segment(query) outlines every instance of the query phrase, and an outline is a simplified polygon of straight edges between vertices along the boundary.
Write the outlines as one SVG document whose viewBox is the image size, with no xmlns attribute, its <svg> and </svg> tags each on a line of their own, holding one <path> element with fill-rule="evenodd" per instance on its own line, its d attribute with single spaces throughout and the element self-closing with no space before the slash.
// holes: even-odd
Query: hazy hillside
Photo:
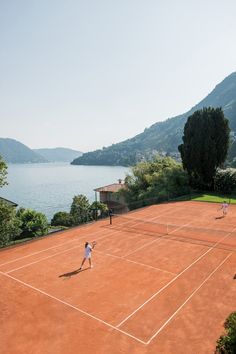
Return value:
<svg viewBox="0 0 236 354">
<path fill-rule="evenodd" d="M 46 148 L 36 149 L 32 150 L 39 154 L 46 159 L 51 162 L 70 162 L 74 159 L 82 155 L 82 152 L 66 148 L 59 147 L 57 148 Z"/>
<path fill-rule="evenodd" d="M 25 145 L 13 139 L 5 138 L 0 138 L 0 154 L 7 163 L 37 163 L 48 162 L 45 158 L 33 151 Z"/>
<path fill-rule="evenodd" d="M 163 122 L 159 122 L 144 130 L 144 132 L 132 138 L 105 148 L 84 154 L 80 157 L 74 160 L 71 164 L 88 165 L 122 165 L 124 166 L 131 165 L 143 158 L 147 158 L 158 152 L 168 153 L 172 155 L 178 152 L 178 145 L 182 142 L 183 128 L 188 117 L 191 114 L 198 109 L 209 106 L 216 107 L 221 107 L 224 111 L 225 115 L 229 120 L 231 130 L 236 132 L 236 72 L 228 76 L 219 84 L 215 88 L 209 95 L 187 112 L 176 117 L 170 118 Z"/>
</svg>

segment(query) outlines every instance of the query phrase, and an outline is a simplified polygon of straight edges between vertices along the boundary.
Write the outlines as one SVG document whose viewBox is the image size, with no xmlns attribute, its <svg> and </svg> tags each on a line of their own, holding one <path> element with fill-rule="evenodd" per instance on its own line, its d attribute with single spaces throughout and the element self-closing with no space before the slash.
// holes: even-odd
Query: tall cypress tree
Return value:
<svg viewBox="0 0 236 354">
<path fill-rule="evenodd" d="M 218 167 L 221 166 L 226 159 L 229 145 L 229 136 L 230 130 L 228 121 L 224 116 L 224 114 L 221 108 L 215 108 L 207 107 L 209 108 L 204 108 L 193 113 L 188 119 L 185 125 L 184 130 L 183 143 L 178 148 L 181 155 L 184 169 L 186 169 L 190 178 L 190 183 L 199 187 L 209 189 L 213 189 L 213 179 Z"/>
</svg>

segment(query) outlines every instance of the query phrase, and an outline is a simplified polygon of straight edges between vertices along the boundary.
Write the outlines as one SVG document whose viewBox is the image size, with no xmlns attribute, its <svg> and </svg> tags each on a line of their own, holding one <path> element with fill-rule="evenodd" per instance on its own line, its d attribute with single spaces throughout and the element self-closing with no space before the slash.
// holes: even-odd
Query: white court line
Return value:
<svg viewBox="0 0 236 354">
<path fill-rule="evenodd" d="M 155 242 L 161 241 L 164 235 L 159 234 L 161 235 L 159 236 L 157 236 L 156 239 L 148 243 L 147 243 L 131 252 L 122 256 L 122 258 L 126 257 L 151 244 Z M 130 217 L 129 220 L 127 217 L 127 222 L 123 225 L 125 225 L 130 222 L 137 221 L 137 223 L 132 226 L 134 226 L 138 225 L 141 221 L 142 220 L 138 218 L 134 218 Z M 157 215 L 159 216 L 156 216 L 148 220 L 145 221 L 149 222 L 152 222 L 157 219 L 159 218 L 160 214 Z M 147 230 L 147 233 L 145 235 L 152 237 L 156 237 L 149 234 Z M 137 230 L 137 234 L 144 234 L 142 233 Z M 120 229 L 121 230 L 114 229 L 118 231 L 118 232 L 121 231 L 121 232 L 124 230 Z M 187 224 L 183 226 L 185 226 L 191 223 L 191 222 Z M 174 274 L 173 272 L 172 274 Z"/>
<path fill-rule="evenodd" d="M 195 230 L 200 231 L 207 231 L 205 230 L 214 232 L 229 233 L 233 233 L 235 229 L 235 224 L 232 226 L 234 226 L 232 230 L 215 229 L 213 228 L 204 227 L 194 226 L 196 225 L 190 226 L 190 227 Z M 171 232 L 167 233 L 170 234 L 177 231 L 183 227 L 189 225 L 190 223 L 187 224 L 182 226 L 181 227 L 171 231 Z M 168 225 L 173 226 L 177 226 L 177 225 L 169 223 L 168 224 Z"/>
<path fill-rule="evenodd" d="M 69 241 L 61 244 L 44 249 L 36 252 L 34 252 L 24 256 L 13 259 L 15 260 L 8 261 L 4 263 L 0 264 L 0 267 L 4 266 L 8 264 L 13 263 L 19 260 L 20 260 L 36 255 L 52 249 L 57 248 L 61 246 L 75 242 L 77 242 L 77 240 L 72 240 L 74 241 Z"/>
<path fill-rule="evenodd" d="M 1 267 L 8 264 L 13 263 L 19 260 L 23 259 L 39 254 L 52 249 L 72 243 L 74 243 L 79 241 L 81 240 L 75 239 L 64 243 L 58 244 L 54 246 L 29 254 L 22 257 L 14 258 L 16 259 L 0 264 L 0 268 Z M 104 230 L 100 230 L 92 234 L 95 235 L 101 232 L 102 234 L 104 231 Z M 76 235 L 76 237 L 84 237 L 87 235 Z M 37 239 L 39 240 L 43 240 L 43 238 L 41 239 Z M 24 245 L 26 244 L 22 244 L 22 246 Z M 107 230 L 105 228 L 106 232 Z"/>
<path fill-rule="evenodd" d="M 19 260 L 23 259 L 39 254 L 55 248 L 66 245 L 71 243 L 78 242 L 78 240 L 74 239 L 76 240 L 73 240 L 57 245 L 29 254 L 22 257 L 15 258 L 14 260 L 8 261 L 4 263 L 0 264 L 0 267 L 4 266 L 8 264 L 13 263 Z M 82 229 L 82 228 L 89 227 L 96 225 L 94 222 L 92 225 L 88 224 L 80 225 L 78 227 L 79 230 L 78 231 Z M 110 230 L 106 230 L 106 228 L 103 228 L 103 229 L 93 233 L 93 235 L 95 235 L 101 233 L 99 232 L 104 233 L 104 230 L 108 231 L 108 235 L 110 235 Z M 114 229 L 113 234 L 118 232 L 120 230 L 115 230 Z M 149 220 L 152 220 L 158 218 L 156 217 L 153 218 Z M 78 235 L 79 236 L 83 237 L 86 235 Z M 26 244 L 22 244 L 23 247 Z M 76 228 L 75 231 L 76 232 L 77 232 Z M 104 226 L 103 224 L 101 227 Z M 38 240 L 42 240 L 40 239 L 38 239 Z M 53 235 L 56 236 L 58 235 Z M 77 234 L 76 236 L 77 238 Z M 62 232 L 63 234 L 63 231 Z M 43 240 L 43 237 L 42 239 Z"/>
<path fill-rule="evenodd" d="M 75 239 L 64 243 L 58 244 L 54 246 L 48 248 L 35 252 L 29 254 L 21 257 L 15 258 L 14 260 L 8 261 L 4 263 L 0 264 L 0 267 L 4 266 L 8 264 L 13 263 L 20 260 L 36 255 L 58 247 L 66 245 L 72 243 L 78 242 L 78 239 Z M 96 232 L 92 233 L 92 235 L 96 235 L 100 233 L 104 233 L 104 230 L 106 230 L 108 236 L 109 235 L 111 234 L 111 229 L 108 229 L 104 228 Z M 112 234 L 116 233 L 119 231 L 117 230 L 113 230 Z M 83 225 L 83 227 L 90 226 L 92 225 Z M 87 235 L 79 235 L 78 236 L 84 237 Z M 79 226 L 79 231 L 81 228 L 81 226 Z M 39 240 L 43 240 L 43 238 L 41 239 L 37 239 Z M 26 244 L 22 244 L 23 247 Z M 54 236 L 56 236 L 55 234 Z M 77 235 L 76 236 L 77 238 Z"/>
<path fill-rule="evenodd" d="M 158 212 L 158 211 L 156 210 L 149 214 L 149 218 L 151 215 L 151 218 L 146 220 L 148 222 L 152 222 L 153 220 L 157 220 L 162 216 L 166 214 L 169 215 L 167 214 L 173 210 L 173 209 L 174 208 L 170 207 L 168 208 L 162 212 Z M 127 219 L 128 221 L 126 222 L 133 221 L 137 221 L 138 219 L 139 223 L 142 219 L 142 217 L 145 217 L 146 219 L 146 212 L 144 216 L 142 214 L 144 213 L 140 213 L 136 211 L 140 209 L 137 209 L 130 212 L 128 213 L 131 214 L 138 214 L 138 216 L 136 217 L 128 216 Z M 152 205 L 149 206 L 162 206 L 163 208 L 163 204 L 154 204 Z M 157 216 L 157 212 L 159 213 L 158 214 Z M 144 208 L 146 208 L 145 206 Z M 118 216 L 119 218 L 119 215 Z M 122 215 L 121 216 L 122 218 Z"/>
<path fill-rule="evenodd" d="M 70 304 L 53 296 L 46 293 L 40 290 L 13 277 L 0 271 L 0 275 L 1 273 L 2 275 L 10 278 L 18 282 L 23 284 L 28 287 L 33 289 L 41 293 L 66 305 L 67 306 L 72 308 L 79 312 L 80 312 L 102 323 L 111 328 L 128 336 L 145 345 L 149 343 L 152 339 L 152 338 L 147 342 L 145 342 L 130 334 L 96 317 L 85 312 L 86 311 L 81 310 Z M 201 258 L 211 250 L 209 250 L 204 254 L 199 258 Z M 217 243 L 216 243 L 214 247 L 210 248 L 212 249 L 220 242 L 223 240 L 221 240 Z M 188 267 L 188 268 L 198 261 L 197 259 L 193 264 Z M 37 252 L 39 253 L 45 251 L 44 249 L 43 251 Z M 59 246 L 54 246 L 56 247 L 51 247 L 54 248 Z M 26 257 L 22 257 L 19 259 L 24 258 Z M 226 236 L 222 239 L 226 238 L 227 234 Z M 176 279 L 180 274 L 175 278 Z M 73 241 L 69 242 L 70 243 Z"/>
<path fill-rule="evenodd" d="M 17 268 L 12 269 L 9 271 L 4 272 L 5 274 L 9 274 L 10 273 L 32 265 L 40 262 L 53 257 L 67 252 L 76 248 L 80 247 L 82 245 L 79 245 L 72 247 L 68 249 L 62 251 L 54 254 L 52 255 L 46 256 L 48 257 L 40 258 L 39 260 L 29 263 L 26 264 Z"/>
<path fill-rule="evenodd" d="M 82 244 L 83 243 L 79 243 L 78 245 L 59 252 L 53 254 L 43 258 L 41 258 L 37 260 L 32 262 L 10 270 L 5 272 L 7 274 L 27 267 L 45 260 L 51 258 L 55 257 L 61 254 L 65 253 L 69 251 L 77 248 L 81 246 Z M 116 256 L 108 253 L 104 253 L 95 249 L 94 251 L 105 255 L 117 258 L 126 260 L 126 261 L 134 263 L 151 268 L 164 272 L 168 273 L 172 275 L 176 275 L 176 273 L 174 273 L 158 268 L 148 265 L 137 262 L 127 259 L 123 258 L 126 256 L 122 257 Z M 111 236 L 110 233 L 109 233 L 100 238 L 99 241 L 102 240 L 107 237 L 111 237 L 113 234 L 118 232 L 116 229 L 112 234 Z"/>
<path fill-rule="evenodd" d="M 96 250 L 96 253 L 99 253 L 103 255 L 115 258 L 132 263 L 146 267 L 163 272 L 170 274 L 175 276 L 176 274 L 177 273 L 173 273 L 156 267 L 151 266 L 147 264 L 142 263 L 127 259 L 123 257 L 118 256 L 107 253 L 106 253 Z"/>
<path fill-rule="evenodd" d="M 21 269 L 27 267 L 45 260 L 56 256 L 64 253 L 73 249 L 80 247 L 83 243 L 79 243 L 78 245 L 59 252 L 53 254 L 43 258 L 41 258 L 36 261 L 31 262 L 19 267 L 12 269 L 10 271 L 4 272 L 7 274 Z M 99 238 L 99 241 L 102 240 L 107 237 L 112 237 L 114 234 L 119 232 L 119 230 L 112 230 L 112 233 L 110 232 L 111 230 L 108 230 L 107 234 Z M 57 246 L 54 246 L 50 248 L 51 249 L 53 249 L 64 245 L 70 243 L 78 242 L 80 240 L 74 240 L 67 243 L 61 244 Z M 20 260 L 24 258 L 26 258 L 30 255 L 28 255 L 15 260 L 15 261 Z M 103 230 L 100 230 L 93 234 L 103 233 Z M 44 252 L 44 251 L 49 250 L 49 249 L 46 249 L 46 250 L 40 251 L 36 253 L 36 254 Z M 12 263 L 13 261 L 8 262 L 4 264 L 7 264 Z M 4 265 L 3 263 L 0 267 Z M 35 255 L 35 254 L 31 254 L 31 255 Z"/>
<path fill-rule="evenodd" d="M 38 263 L 47 259 L 55 257 L 59 255 L 67 252 L 74 249 L 81 247 L 82 244 L 83 246 L 83 243 L 79 243 L 78 245 L 67 249 L 53 254 L 43 258 L 41 258 L 36 261 L 31 262 L 17 268 L 9 270 L 3 273 L 8 274 L 10 273 L 21 269 L 32 265 Z M 107 237 L 110 237 L 110 234 L 107 234 L 100 238 L 99 241 Z M 78 243 L 78 240 L 77 241 Z"/>
<path fill-rule="evenodd" d="M 181 229 L 188 226 L 188 225 L 192 223 L 192 221 L 188 223 L 187 223 L 176 228 L 177 229 L 170 231 L 172 232 L 168 232 L 168 235 Z M 167 226 L 168 228 L 168 223 Z M 170 225 L 172 225 L 171 223 Z M 176 226 L 178 226 L 177 224 Z"/>
<path fill-rule="evenodd" d="M 4 273 L 0 271 L 0 275 L 1 274 L 6 277 L 10 278 L 23 285 L 40 293 L 46 296 L 75 310 L 101 323 L 102 323 L 108 327 L 109 327 L 127 336 L 132 338 L 137 341 L 145 345 L 147 344 L 147 343 L 132 335 L 112 325 L 93 315 L 89 314 L 89 313 L 78 308 L 74 306 L 69 303 L 58 298 L 43 291 L 20 280 L 8 274 Z"/>
<path fill-rule="evenodd" d="M 140 247 L 141 248 L 136 249 L 136 250 L 124 255 L 124 257 L 126 257 L 130 255 L 135 253 L 141 249 L 142 249 L 151 244 L 157 242 L 158 244 L 158 240 L 160 242 L 162 240 L 169 240 L 164 237 L 167 235 L 162 234 L 164 235 L 159 234 L 161 235 L 155 237 L 157 237 L 154 241 L 152 241 L 149 243 Z M 176 231 L 190 224 L 192 222 L 190 222 L 186 224 L 181 226 L 178 228 L 173 231 Z M 156 236 L 152 236 L 154 237 Z M 172 274 L 174 274 L 173 272 Z"/>
<path fill-rule="evenodd" d="M 36 261 L 34 261 L 24 265 L 17 268 L 12 269 L 5 274 L 7 274 L 29 266 L 40 262 L 47 259 L 54 257 L 58 255 L 66 252 L 79 247 L 83 244 L 81 243 L 80 242 L 77 246 L 64 250 L 40 259 Z M 51 247 L 47 249 L 42 250 L 38 252 L 18 258 L 13 261 L 10 261 L 0 265 L 0 267 L 17 261 L 28 257 L 34 255 L 39 254 L 50 249 L 53 249 L 62 246 L 66 245 L 65 244 L 78 242 L 80 240 L 73 240 L 60 245 Z M 99 241 L 102 240 L 107 237 L 111 237 L 115 234 L 119 232 L 119 230 L 113 230 L 113 228 L 111 233 L 111 229 L 106 229 L 107 233 L 107 234 L 102 237 L 99 238 Z M 94 233 L 93 235 L 97 234 L 104 233 L 104 231 L 103 229 Z M 81 237 L 84 237 L 82 234 Z"/>
<path fill-rule="evenodd" d="M 172 319 L 186 304 L 196 293 L 210 278 L 227 260 L 232 254 L 233 253 L 230 253 L 208 276 L 195 290 L 183 303 L 182 305 L 177 308 L 177 309 L 168 319 L 159 329 L 146 343 L 149 344 L 162 330 Z"/>
<path fill-rule="evenodd" d="M 155 293 L 141 305 L 128 316 L 118 324 L 117 323 L 117 327 L 119 327 L 137 312 L 148 303 L 155 297 L 159 294 L 171 284 L 176 280 L 184 273 L 201 259 L 210 252 L 216 247 L 218 243 L 222 241 L 232 233 L 230 232 L 219 241 L 216 243 L 204 253 L 193 262 L 186 268 L 169 282 Z"/>
<path fill-rule="evenodd" d="M 141 246 L 135 250 L 131 252 L 124 255 L 123 258 L 124 258 L 135 253 L 140 250 L 156 242 L 156 243 L 160 242 L 163 238 L 163 237 L 161 234 L 160 236 L 156 236 L 156 239 L 151 241 L 152 242 L 146 243 L 147 244 Z M 155 237 L 154 235 L 153 237 Z"/>
</svg>

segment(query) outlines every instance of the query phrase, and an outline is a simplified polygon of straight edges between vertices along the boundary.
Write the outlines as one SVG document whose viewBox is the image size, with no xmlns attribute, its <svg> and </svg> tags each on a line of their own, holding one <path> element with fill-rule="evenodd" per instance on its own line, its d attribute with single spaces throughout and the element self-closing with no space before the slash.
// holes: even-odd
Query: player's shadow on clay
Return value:
<svg viewBox="0 0 236 354">
<path fill-rule="evenodd" d="M 220 217 L 215 217 L 215 219 L 221 219 L 225 217 L 223 216 L 218 216 Z"/>
<path fill-rule="evenodd" d="M 69 278 L 70 277 L 78 274 L 91 268 L 88 267 L 86 268 L 85 268 L 81 270 L 78 269 L 67 273 L 65 273 L 61 275 L 58 276 L 60 277 L 65 277 Z"/>
</svg>

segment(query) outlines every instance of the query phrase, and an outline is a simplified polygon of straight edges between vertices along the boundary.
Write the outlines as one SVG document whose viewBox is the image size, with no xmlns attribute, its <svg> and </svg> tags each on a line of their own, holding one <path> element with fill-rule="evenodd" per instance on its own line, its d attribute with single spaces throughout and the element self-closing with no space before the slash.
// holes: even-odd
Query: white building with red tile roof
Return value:
<svg viewBox="0 0 236 354">
<path fill-rule="evenodd" d="M 128 208 L 123 195 L 119 193 L 122 189 L 126 188 L 126 185 L 120 180 L 119 179 L 119 183 L 115 183 L 101 187 L 94 189 L 96 193 L 96 201 L 97 199 L 97 193 L 99 193 L 99 198 L 101 203 L 107 204 L 108 208 L 112 210 L 114 213 L 118 213 L 127 212 Z"/>
</svg>

